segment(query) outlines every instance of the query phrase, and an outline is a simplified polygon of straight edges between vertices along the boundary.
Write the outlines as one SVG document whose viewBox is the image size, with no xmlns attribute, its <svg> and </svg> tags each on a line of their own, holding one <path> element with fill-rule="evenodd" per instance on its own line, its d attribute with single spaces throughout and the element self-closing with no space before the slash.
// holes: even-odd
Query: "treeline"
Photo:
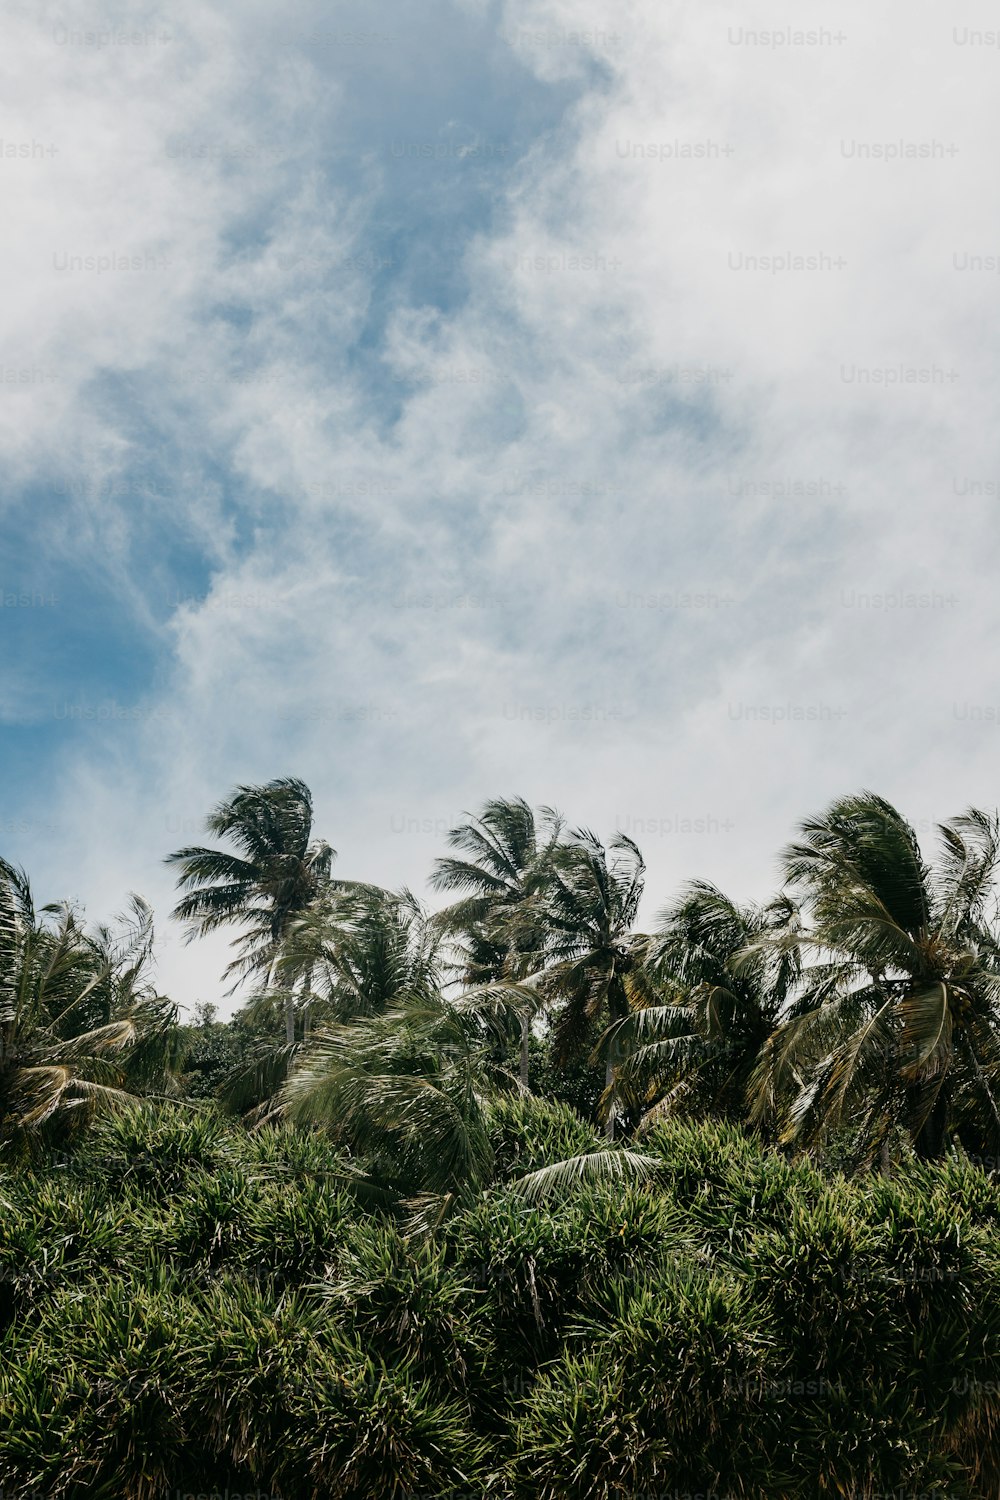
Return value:
<svg viewBox="0 0 1000 1500">
<path fill-rule="evenodd" d="M 332 848 L 315 836 L 309 789 L 290 779 L 238 790 L 209 816 L 210 844 L 175 851 L 179 919 L 192 937 L 228 926 L 235 932 L 230 979 L 244 1001 L 227 1023 L 205 1007 L 186 1025 L 152 980 L 152 915 L 138 899 L 114 925 L 92 929 L 71 906 L 36 908 L 24 873 L 0 863 L 0 1485 L 5 1493 L 65 1500 L 267 1495 L 275 1500 L 670 1497 L 994 1497 L 1000 1490 L 1000 1210 L 998 820 L 975 809 L 942 825 L 932 859 L 898 811 L 870 793 L 844 799 L 802 826 L 784 856 L 785 884 L 771 902 L 752 908 L 694 882 L 645 933 L 635 930 L 645 871 L 639 847 L 621 834 L 609 844 L 517 799 L 492 802 L 454 828 L 431 876 L 443 906 L 430 913 L 413 895 L 339 877 Z"/>
<path fill-rule="evenodd" d="M 256 1121 L 279 1116 L 334 1129 L 345 1146 L 382 1136 L 394 1151 L 415 1148 L 431 1112 L 453 1175 L 436 1174 L 438 1190 L 455 1190 L 475 1167 L 473 1146 L 484 1101 L 499 1091 L 528 1091 L 571 1103 L 610 1140 L 637 1137 L 669 1115 L 740 1122 L 768 1145 L 824 1157 L 846 1168 L 886 1168 L 910 1155 L 935 1160 L 958 1148 L 992 1169 L 1000 1157 L 1000 930 L 997 917 L 1000 823 L 975 808 L 941 825 L 932 856 L 896 809 L 871 793 L 844 798 L 802 826 L 783 856 L 786 883 L 762 907 L 741 904 L 706 882 L 692 882 L 646 934 L 635 929 L 646 869 L 638 845 L 621 833 L 609 843 L 519 799 L 493 801 L 452 830 L 431 882 L 447 904 L 430 914 L 413 895 L 339 877 L 330 845 L 314 836 L 311 796 L 303 782 L 286 779 L 238 790 L 206 820 L 216 843 L 170 854 L 181 892 L 174 915 L 193 937 L 227 926 L 236 931 L 229 977 L 248 997 L 231 1022 L 178 1026 L 174 1009 L 150 983 L 151 915 L 138 901 L 118 929 L 90 933 L 67 907 L 35 913 L 24 874 L 0 864 L 0 1127 L 8 1140 L 71 1128 L 131 1092 L 217 1098 L 223 1110 Z M 421 1104 L 407 1112 L 398 1103 L 407 1088 Z"/>
</svg>

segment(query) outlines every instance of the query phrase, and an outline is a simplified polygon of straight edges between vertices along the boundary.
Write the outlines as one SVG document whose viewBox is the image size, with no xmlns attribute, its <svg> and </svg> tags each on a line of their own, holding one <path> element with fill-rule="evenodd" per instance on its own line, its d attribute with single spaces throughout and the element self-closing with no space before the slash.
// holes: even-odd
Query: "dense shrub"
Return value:
<svg viewBox="0 0 1000 1500">
<path fill-rule="evenodd" d="M 55 1291 L 37 1322 L 14 1339 L 0 1379 L 0 1406 L 5 1416 L 0 1448 L 0 1475 L 15 1493 L 34 1490 L 54 1497 L 112 1493 L 134 1500 L 148 1500 L 165 1493 L 171 1482 L 189 1466 L 193 1457 L 185 1415 L 189 1376 L 184 1364 L 190 1322 L 183 1287 L 156 1273 L 148 1281 L 99 1276 L 75 1289 Z"/>
<path fill-rule="evenodd" d="M 109 1193 L 125 1187 L 138 1189 L 164 1201 L 181 1189 L 194 1171 L 214 1173 L 233 1162 L 241 1152 L 242 1141 L 218 1115 L 185 1107 L 145 1104 L 104 1118 L 89 1133 L 73 1159 L 73 1170 L 85 1179 L 102 1184 Z"/>
<path fill-rule="evenodd" d="M 489 1137 L 494 1156 L 494 1172 L 498 1181 L 520 1176 L 574 1156 L 601 1149 L 605 1143 L 595 1128 L 587 1124 L 568 1104 L 531 1097 L 512 1096 L 498 1099 L 492 1106 L 489 1115 Z"/>
<path fill-rule="evenodd" d="M 599 1497 L 643 1493 L 690 1493 L 754 1481 L 756 1494 L 774 1473 L 773 1459 L 759 1452 L 754 1443 L 769 1366 L 770 1332 L 746 1285 L 674 1263 L 634 1286 L 619 1281 L 610 1290 L 588 1343 L 592 1352 L 564 1355 L 536 1382 L 518 1424 L 515 1464 L 519 1494 L 535 1492 L 547 1497 L 583 1494 Z"/>
<path fill-rule="evenodd" d="M 560 1104 L 511 1098 L 489 1110 L 494 1182 L 427 1235 L 409 1233 L 405 1204 L 388 1213 L 366 1198 L 366 1170 L 319 1134 L 272 1127 L 253 1132 L 195 1111 L 148 1105 L 103 1123 L 68 1157 L 5 1176 L 0 1231 L 0 1482 L 10 1494 L 69 1500 L 166 1500 L 170 1493 L 262 1493 L 286 1500 L 368 1495 L 553 1500 L 706 1494 L 808 1500 L 820 1495 L 994 1497 L 1000 1490 L 1000 1209 L 996 1183 L 965 1161 L 900 1167 L 894 1176 L 847 1179 L 766 1151 L 731 1125 L 662 1123 L 644 1141 L 659 1170 L 645 1183 L 582 1186 L 529 1202 L 516 1179 L 558 1160 L 604 1147 L 594 1130 Z"/>
<path fill-rule="evenodd" d="M 348 1325 L 364 1347 L 380 1350 L 384 1358 L 401 1365 L 411 1365 L 444 1386 L 464 1387 L 481 1380 L 490 1340 L 481 1313 L 482 1293 L 472 1280 L 446 1264 L 446 1247 L 424 1240 L 406 1238 L 396 1225 L 368 1220 L 348 1228 L 334 1271 L 316 1290 L 324 1305 Z"/>
<path fill-rule="evenodd" d="M 0 1327 L 5 1327 L 44 1306 L 51 1296 L 94 1275 L 141 1264 L 146 1252 L 141 1228 L 128 1206 L 113 1201 L 95 1184 L 80 1184 L 67 1180 L 64 1172 L 51 1176 L 30 1176 L 6 1185 L 0 1213 Z"/>
</svg>

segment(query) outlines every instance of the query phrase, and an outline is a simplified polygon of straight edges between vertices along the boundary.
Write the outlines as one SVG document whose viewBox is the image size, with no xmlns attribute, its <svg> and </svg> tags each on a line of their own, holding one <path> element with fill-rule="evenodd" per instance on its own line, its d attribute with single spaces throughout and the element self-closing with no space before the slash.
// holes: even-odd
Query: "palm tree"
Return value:
<svg viewBox="0 0 1000 1500">
<path fill-rule="evenodd" d="M 425 998 L 438 992 L 441 934 L 412 893 L 405 889 L 397 894 L 374 886 L 354 885 L 350 889 L 330 888 L 290 923 L 275 972 L 298 992 L 305 1020 L 304 1033 L 308 1040 L 311 1016 L 337 1021 L 384 1013 L 404 996 Z"/>
<path fill-rule="evenodd" d="M 284 1110 L 298 1124 L 326 1126 L 338 1140 L 372 1163 L 375 1178 L 405 1195 L 423 1192 L 445 1195 L 457 1192 L 463 1184 L 479 1185 L 488 1175 L 491 1158 L 484 1109 L 488 1094 L 483 1025 L 478 1015 L 438 997 L 405 1000 L 389 1014 L 364 1016 L 318 1029 L 291 1072 L 281 1097 Z"/>
<path fill-rule="evenodd" d="M 49 1124 L 82 1124 L 101 1109 L 121 1107 L 134 1093 L 170 1087 L 178 1037 L 175 1006 L 158 994 L 148 978 L 153 936 L 152 913 L 137 896 L 116 931 L 106 926 L 87 933 L 77 911 L 69 905 L 49 905 L 37 914 L 26 874 L 0 859 L 0 1136 L 23 1141 Z"/>
<path fill-rule="evenodd" d="M 798 921 L 794 903 L 782 896 L 763 907 L 737 904 L 711 883 L 694 881 L 664 913 L 645 953 L 646 964 L 665 1000 L 636 1009 L 618 1026 L 617 1041 L 626 1054 L 620 1070 L 625 1082 L 635 1085 L 648 1104 L 647 1123 L 673 1112 L 719 1115 L 740 1120 L 746 1116 L 748 1084 L 764 1047 L 777 1026 L 801 970 L 799 950 L 792 937 Z"/>
<path fill-rule="evenodd" d="M 462 893 L 462 897 L 438 916 L 442 929 L 461 938 L 463 946 L 461 978 L 468 985 L 524 981 L 539 969 L 546 936 L 541 899 L 562 830 L 562 819 L 551 808 L 540 808 L 538 817 L 523 798 L 489 800 L 477 817 L 470 817 L 447 834 L 450 846 L 466 857 L 448 856 L 437 859 L 431 881 L 435 889 Z M 520 1021 L 519 1079 L 523 1089 L 528 1089 L 531 1013 L 524 1009 Z"/>
<path fill-rule="evenodd" d="M 281 943 L 294 919 L 308 909 L 328 883 L 335 853 L 325 841 L 312 841 L 313 806 L 310 791 L 302 780 L 284 777 L 259 786 L 241 786 L 209 815 L 206 823 L 209 833 L 229 839 L 240 853 L 203 847 L 186 847 L 170 855 L 166 862 L 180 867 L 178 887 L 189 892 L 177 902 L 173 915 L 188 924 L 188 940 L 234 922 L 247 930 L 233 942 L 239 953 L 225 972 L 237 976 L 233 989 L 247 974 L 273 981 Z M 289 989 L 284 1000 L 286 1040 L 290 1047 L 295 1041 L 295 1002 Z"/>
<path fill-rule="evenodd" d="M 239 1013 L 240 1022 L 264 1034 L 248 1058 L 225 1078 L 218 1094 L 227 1111 L 266 1120 L 275 1111 L 278 1094 L 302 1050 L 309 1045 L 314 1024 L 327 1025 L 381 1015 L 405 1002 L 437 999 L 440 935 L 410 892 L 392 893 L 373 886 L 328 886 L 308 908 L 290 921 L 274 966 L 275 989 L 262 988 Z M 270 1035 L 275 1005 L 290 1002 L 303 1024 L 293 1041 L 275 1045 Z"/>
<path fill-rule="evenodd" d="M 645 865 L 637 845 L 621 833 L 605 848 L 591 831 L 577 830 L 555 851 L 545 894 L 546 966 L 542 983 L 547 996 L 561 1005 L 552 1026 L 556 1056 L 563 1061 L 584 1048 L 598 1026 L 604 1033 L 597 1047 L 605 1057 L 605 1127 L 608 1138 L 614 1139 L 616 1113 L 614 1087 L 618 1048 L 615 1029 L 636 1007 L 654 1002 L 656 993 L 643 961 L 646 939 L 632 932 L 644 886 Z"/>
<path fill-rule="evenodd" d="M 836 801 L 822 816 L 806 821 L 784 858 L 789 885 L 802 894 L 810 925 L 798 938 L 817 954 L 784 1020 L 766 1046 L 755 1080 L 757 1117 L 778 1114 L 787 1141 L 809 1146 L 848 1121 L 856 1124 L 860 1158 L 870 1161 L 885 1145 L 897 1119 L 904 1125 L 919 1157 L 940 1158 L 955 1133 L 995 1156 L 1000 1148 L 1000 951 L 995 927 L 1000 838 L 998 818 L 974 809 L 939 826 L 940 856 L 935 869 L 925 863 L 914 830 L 891 804 L 869 792 Z"/>
</svg>

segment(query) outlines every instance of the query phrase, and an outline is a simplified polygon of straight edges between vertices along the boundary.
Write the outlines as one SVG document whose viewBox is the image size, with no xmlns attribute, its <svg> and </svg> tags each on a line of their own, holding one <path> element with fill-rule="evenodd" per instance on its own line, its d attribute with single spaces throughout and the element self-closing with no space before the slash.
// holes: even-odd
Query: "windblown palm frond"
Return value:
<svg viewBox="0 0 1000 1500">
<path fill-rule="evenodd" d="M 644 887 L 645 864 L 637 845 L 621 833 L 605 848 L 591 830 L 578 829 L 554 853 L 551 878 L 546 889 L 545 918 L 548 938 L 542 987 L 553 1008 L 553 1036 L 557 1057 L 566 1061 L 588 1046 L 597 1027 L 597 1052 L 605 1062 L 605 1088 L 601 1107 L 608 1136 L 614 1138 L 619 1110 L 615 1089 L 619 1026 L 635 1010 L 661 999 L 646 963 L 648 940 L 633 931 Z"/>
<path fill-rule="evenodd" d="M 745 1118 L 747 1086 L 762 1052 L 800 977 L 799 919 L 795 904 L 782 897 L 764 907 L 741 906 L 708 882 L 692 882 L 663 914 L 646 947 L 645 968 L 659 989 L 659 999 L 629 1014 L 616 1028 L 622 1054 L 621 1078 L 659 1119 L 672 1110 Z"/>
<path fill-rule="evenodd" d="M 858 1160 L 870 1161 L 895 1119 L 905 1126 L 919 1155 L 939 1157 L 955 1135 L 974 1150 L 995 1155 L 1000 1147 L 1000 1118 L 996 1103 L 1000 1080 L 1000 954 L 995 927 L 1000 846 L 999 820 L 975 809 L 939 827 L 941 854 L 935 867 L 924 861 L 914 830 L 890 804 L 868 792 L 836 802 L 823 816 L 807 821 L 785 857 L 789 884 L 801 894 L 809 920 L 801 945 L 818 953 L 818 963 L 803 971 L 799 991 L 764 1053 L 754 1079 L 754 1116 L 779 1115 L 784 1140 L 808 1148 L 835 1129 L 854 1130 Z"/>
<path fill-rule="evenodd" d="M 56 904 L 36 913 L 25 875 L 0 861 L 0 1137 L 19 1140 L 54 1121 L 82 1123 L 101 1108 L 118 1107 L 138 1092 L 170 1090 L 179 1064 L 175 1006 L 157 993 L 148 977 L 153 943 L 152 914 L 147 904 L 135 896 L 116 924 L 87 931 L 74 907 Z"/>
<path fill-rule="evenodd" d="M 662 1168 L 662 1158 L 624 1149 L 613 1149 L 600 1152 L 586 1153 L 542 1168 L 523 1177 L 513 1179 L 507 1185 L 508 1189 L 531 1204 L 567 1194 L 577 1187 L 603 1185 L 610 1183 L 632 1184 L 650 1181 Z"/>
<path fill-rule="evenodd" d="M 503 980 L 522 981 L 542 967 L 547 936 L 543 896 L 551 876 L 552 862 L 562 834 L 562 819 L 552 808 L 542 807 L 536 812 L 521 798 L 491 800 L 477 816 L 451 830 L 448 837 L 451 847 L 466 858 L 448 856 L 437 859 L 431 881 L 436 889 L 460 893 L 459 898 L 434 919 L 441 933 L 458 941 L 458 973 L 462 983 L 476 985 Z M 519 1018 L 520 1044 L 519 1076 L 523 1089 L 528 1087 L 532 1011 L 522 1008 Z M 538 993 L 536 1011 L 543 999 Z"/>
<path fill-rule="evenodd" d="M 293 1121 L 322 1125 L 355 1153 L 377 1163 L 386 1181 L 397 1184 L 402 1194 L 451 1192 L 468 1183 L 480 1183 L 488 1176 L 491 1157 L 485 1114 L 490 1084 L 483 1045 L 484 1025 L 475 1013 L 458 1011 L 442 997 L 405 999 L 396 1011 L 319 1029 L 298 1060 L 281 1095 L 281 1107 Z"/>
<path fill-rule="evenodd" d="M 323 841 L 312 841 L 313 804 L 309 788 L 297 778 L 281 778 L 261 786 L 242 786 L 216 807 L 206 820 L 208 831 L 231 842 L 239 852 L 192 846 L 173 852 L 165 862 L 179 867 L 178 888 L 186 892 L 175 906 L 174 917 L 187 924 L 187 941 L 232 923 L 244 929 L 234 941 L 236 956 L 226 971 L 236 986 L 249 975 L 271 980 L 282 942 L 293 920 L 308 909 L 329 884 L 334 851 Z M 287 1044 L 294 1043 L 294 1007 L 289 997 L 285 1016 Z"/>
<path fill-rule="evenodd" d="M 393 893 L 368 885 L 334 886 L 322 890 L 311 906 L 291 920 L 274 963 L 275 990 L 260 989 L 241 1014 L 247 1022 L 266 1022 L 278 1007 L 293 1011 L 294 1041 L 263 1038 L 250 1061 L 222 1084 L 220 1098 L 226 1108 L 258 1121 L 278 1106 L 275 1098 L 302 1049 L 309 1046 L 315 1030 L 362 1018 L 383 1016 L 403 1005 L 438 1004 L 441 936 L 410 892 Z"/>
<path fill-rule="evenodd" d="M 436 994 L 439 983 L 441 934 L 427 918 L 418 900 L 407 889 L 397 894 L 371 886 L 329 889 L 290 923 L 274 972 L 315 1007 L 317 1016 L 334 1021 L 382 1013 L 393 1005 L 401 994 Z"/>
</svg>

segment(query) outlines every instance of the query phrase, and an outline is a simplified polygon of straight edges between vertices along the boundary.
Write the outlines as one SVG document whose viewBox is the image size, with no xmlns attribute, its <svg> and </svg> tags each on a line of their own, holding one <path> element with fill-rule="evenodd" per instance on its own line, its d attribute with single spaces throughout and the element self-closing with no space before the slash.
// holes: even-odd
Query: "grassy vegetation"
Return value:
<svg viewBox="0 0 1000 1500">
<path fill-rule="evenodd" d="M 229 923 L 238 930 L 232 976 L 251 990 L 230 1022 L 204 1008 L 187 1026 L 151 980 L 152 915 L 140 901 L 117 926 L 90 931 L 72 908 L 35 908 L 25 875 L 0 862 L 0 1483 L 4 1496 L 160 1500 L 174 1495 L 528 1500 L 937 1496 L 981 1500 L 1000 1494 L 1000 929 L 997 922 L 1000 823 L 975 810 L 942 826 L 934 863 L 895 809 L 866 793 L 805 822 L 785 857 L 786 887 L 766 906 L 740 905 L 705 883 L 689 885 L 648 934 L 634 930 L 645 867 L 635 844 L 568 830 L 554 811 L 497 801 L 454 830 L 433 878 L 453 904 L 431 915 L 411 895 L 332 878 L 333 850 L 313 838 L 309 790 L 287 780 L 237 791 L 209 821 L 237 850 L 187 848 L 174 856 L 192 935 Z"/>
<path fill-rule="evenodd" d="M 964 1160 L 913 1166 L 891 1178 L 834 1176 L 764 1151 L 735 1124 L 666 1122 L 646 1140 L 657 1170 L 645 1183 L 581 1185 L 532 1204 L 519 1189 L 524 1172 L 603 1144 L 565 1105 L 508 1099 L 489 1110 L 493 1178 L 435 1234 L 408 1235 L 398 1215 L 368 1206 L 347 1182 L 343 1152 L 319 1134 L 281 1125 L 257 1130 L 173 1104 L 145 1104 L 99 1123 L 69 1154 L 4 1176 L 0 1250 L 4 1358 L 0 1378 L 0 1477 L 6 1493 L 147 1500 L 180 1493 L 263 1493 L 281 1497 L 444 1496 L 782 1496 L 919 1494 L 992 1497 L 1000 1484 L 1000 1202 L 992 1179 Z"/>
</svg>

